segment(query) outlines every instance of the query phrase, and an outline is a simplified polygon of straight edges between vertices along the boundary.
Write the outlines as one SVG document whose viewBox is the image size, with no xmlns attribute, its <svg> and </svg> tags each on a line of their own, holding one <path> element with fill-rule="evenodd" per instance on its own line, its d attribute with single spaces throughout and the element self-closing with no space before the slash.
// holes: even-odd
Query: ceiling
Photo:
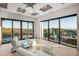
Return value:
<svg viewBox="0 0 79 59">
<path fill-rule="evenodd" d="M 63 8 L 73 5 L 75 4 L 73 3 L 0 3 L 0 8 L 4 10 L 5 11 L 16 13 L 28 16 L 32 17 L 36 17 L 41 16 L 45 14 L 50 12 L 51 11 L 56 11 Z"/>
</svg>

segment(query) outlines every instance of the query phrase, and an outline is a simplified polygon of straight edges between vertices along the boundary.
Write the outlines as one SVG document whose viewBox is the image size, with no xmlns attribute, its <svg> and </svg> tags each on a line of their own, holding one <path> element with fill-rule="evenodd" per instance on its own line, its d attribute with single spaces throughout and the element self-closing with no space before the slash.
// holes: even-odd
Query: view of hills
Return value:
<svg viewBox="0 0 79 59">
<path fill-rule="evenodd" d="M 13 35 L 12 34 L 12 29 L 10 28 L 2 28 L 2 33 L 4 38 L 5 35 L 6 38 L 7 34 L 9 36 Z M 20 29 L 16 28 L 17 29 L 13 29 L 14 32 L 13 33 L 15 35 L 20 35 L 21 31 Z M 28 29 L 22 29 L 22 33 L 23 35 L 27 35 L 28 33 Z M 29 29 L 29 35 L 32 35 L 33 34 L 33 30 L 31 29 Z"/>
</svg>

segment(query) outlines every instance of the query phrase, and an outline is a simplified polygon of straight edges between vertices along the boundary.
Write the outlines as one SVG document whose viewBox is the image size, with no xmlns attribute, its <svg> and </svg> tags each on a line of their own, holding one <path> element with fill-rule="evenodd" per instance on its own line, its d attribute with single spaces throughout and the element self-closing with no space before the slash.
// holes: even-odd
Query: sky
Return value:
<svg viewBox="0 0 79 59">
<path fill-rule="evenodd" d="M 77 17 L 75 16 L 71 17 L 69 17 L 60 19 L 60 27 L 64 29 L 77 29 Z M 50 28 L 58 28 L 59 24 L 58 23 L 58 19 L 54 20 L 49 21 L 49 24 Z M 46 29 L 48 25 L 48 22 L 44 22 L 43 25 L 44 28 Z"/>
<path fill-rule="evenodd" d="M 8 28 L 12 28 L 12 21 L 8 20 L 6 20 L 2 22 L 2 26 Z M 20 28 L 20 22 L 18 21 L 13 21 L 13 28 Z M 24 29 L 26 28 L 27 30 L 28 23 L 27 22 L 23 22 L 23 25 L 22 25 Z M 29 23 L 29 28 L 32 28 L 32 23 Z"/>
<path fill-rule="evenodd" d="M 77 17 L 75 16 L 73 17 L 69 17 L 60 19 L 60 27 L 64 29 L 77 29 Z M 58 23 L 58 19 L 54 20 L 49 21 L 50 28 L 58 28 L 59 24 Z M 3 27 L 11 28 L 12 24 L 12 21 L 8 20 L 6 20 L 2 23 L 3 25 Z M 16 28 L 19 28 L 20 26 L 20 22 L 16 21 L 13 22 L 14 26 L 12 27 Z M 43 26 L 45 29 L 48 28 L 48 22 L 43 22 Z M 27 23 L 25 22 L 23 22 L 23 28 L 27 28 Z M 31 24 L 30 22 L 29 27 L 32 28 L 32 23 Z"/>
</svg>

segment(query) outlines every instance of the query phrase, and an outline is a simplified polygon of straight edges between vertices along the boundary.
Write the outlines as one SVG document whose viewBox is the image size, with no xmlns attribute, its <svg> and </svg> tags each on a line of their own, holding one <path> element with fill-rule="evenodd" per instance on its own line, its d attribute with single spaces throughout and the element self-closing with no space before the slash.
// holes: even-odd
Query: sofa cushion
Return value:
<svg viewBox="0 0 79 59">
<path fill-rule="evenodd" d="M 13 46 L 18 46 L 16 47 L 21 46 L 21 43 L 20 43 L 18 38 L 17 37 L 13 37 L 12 42 L 11 42 Z"/>
<path fill-rule="evenodd" d="M 41 51 L 34 49 L 36 50 L 32 52 L 32 51 L 25 49 L 21 47 L 18 47 L 16 50 L 17 55 L 22 56 L 49 56 L 49 55 Z"/>
<path fill-rule="evenodd" d="M 22 56 L 34 56 L 36 55 L 27 50 L 23 48 L 19 47 L 16 49 L 16 51 L 17 55 Z"/>
<path fill-rule="evenodd" d="M 30 41 L 31 40 L 27 39 L 25 40 L 24 40 L 21 44 L 23 48 L 26 48 L 32 46 L 30 45 Z"/>
</svg>

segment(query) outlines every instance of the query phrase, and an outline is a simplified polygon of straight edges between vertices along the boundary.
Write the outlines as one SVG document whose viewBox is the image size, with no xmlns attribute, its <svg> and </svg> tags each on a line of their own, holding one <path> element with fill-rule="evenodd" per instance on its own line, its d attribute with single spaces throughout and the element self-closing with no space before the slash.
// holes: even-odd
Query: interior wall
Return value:
<svg viewBox="0 0 79 59">
<path fill-rule="evenodd" d="M 2 40 L 1 29 L 1 9 L 0 11 L 0 45 L 2 42 L 1 38 Z"/>
<path fill-rule="evenodd" d="M 2 11 L 0 8 L 0 45 L 2 41 L 1 28 L 1 18 L 7 18 L 11 19 L 22 20 L 31 21 L 35 21 L 35 18 L 30 17 L 22 15 L 9 12 Z"/>
<path fill-rule="evenodd" d="M 61 9 L 57 11 L 53 11 L 45 15 L 38 17 L 35 22 L 36 22 L 35 25 L 36 23 L 35 27 L 35 31 L 36 29 L 35 33 L 36 31 L 35 35 L 37 38 L 41 38 L 41 33 L 42 35 L 41 29 L 41 25 L 40 21 L 45 20 L 46 20 L 50 19 L 64 16 L 68 15 L 77 14 L 77 47 L 79 50 L 79 4 L 77 4 L 72 6 L 71 6 Z"/>
</svg>

